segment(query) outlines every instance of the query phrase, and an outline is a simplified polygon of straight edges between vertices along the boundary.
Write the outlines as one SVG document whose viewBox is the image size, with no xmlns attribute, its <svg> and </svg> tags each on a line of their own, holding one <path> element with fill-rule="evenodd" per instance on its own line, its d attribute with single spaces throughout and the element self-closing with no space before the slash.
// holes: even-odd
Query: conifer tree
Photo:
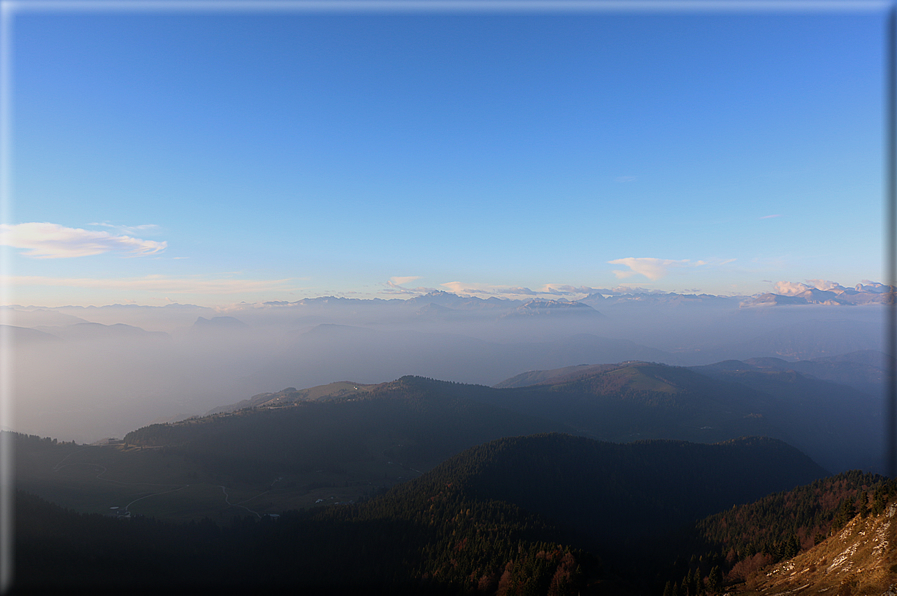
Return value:
<svg viewBox="0 0 897 596">
<path fill-rule="evenodd" d="M 704 584 L 700 568 L 696 568 L 693 577 L 693 592 L 696 596 L 700 595 L 704 593 Z"/>
<path fill-rule="evenodd" d="M 717 565 L 712 568 L 708 576 L 708 588 L 710 592 L 714 594 L 718 592 L 722 585 L 722 573 L 720 567 Z"/>
</svg>

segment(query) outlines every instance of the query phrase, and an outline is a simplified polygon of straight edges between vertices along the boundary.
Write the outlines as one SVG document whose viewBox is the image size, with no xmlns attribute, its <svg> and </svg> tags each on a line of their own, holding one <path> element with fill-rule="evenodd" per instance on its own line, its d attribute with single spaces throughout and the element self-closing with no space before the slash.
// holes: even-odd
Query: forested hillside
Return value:
<svg viewBox="0 0 897 596">
<path fill-rule="evenodd" d="M 702 519 L 681 536 L 670 540 L 670 552 L 691 553 L 690 558 L 680 556 L 669 573 L 668 594 L 697 594 L 698 578 L 708 578 L 715 567 L 718 574 L 714 584 L 731 586 L 741 583 L 766 566 L 790 558 L 819 544 L 836 533 L 856 516 L 880 515 L 897 493 L 897 484 L 881 476 L 853 471 L 821 479 L 792 490 L 777 492 L 751 503 L 736 506 Z"/>
<path fill-rule="evenodd" d="M 300 472 L 328 467 L 335 468 L 387 458 L 406 467 L 425 470 L 468 447 L 502 437 L 554 431 L 573 432 L 569 426 L 555 420 L 547 420 L 472 399 L 471 393 L 490 391 L 487 387 L 438 382 L 414 377 L 404 378 L 374 387 L 356 397 L 319 402 L 299 402 L 292 407 L 244 409 L 230 414 L 220 414 L 173 424 L 152 425 L 129 433 L 124 439 L 125 443 L 144 446 L 166 446 L 201 462 L 205 467 L 247 480 L 262 480 L 286 472 Z"/>
<path fill-rule="evenodd" d="M 558 431 L 621 443 L 647 439 L 671 439 L 710 443 L 746 436 L 770 436 L 792 444 L 833 473 L 858 468 L 876 470 L 881 464 L 881 436 L 878 401 L 851 388 L 804 376 L 794 371 L 741 372 L 713 369 L 704 374 L 686 368 L 640 362 L 627 363 L 565 369 L 536 385 L 498 389 L 410 376 L 321 401 L 298 401 L 287 407 L 269 405 L 165 425 L 153 425 L 127 434 L 125 441 L 137 445 L 178 447 L 209 462 L 222 456 L 230 468 L 248 474 L 269 474 L 290 469 L 362 459 L 388 452 L 391 458 L 416 469 L 426 469 L 465 448 L 500 437 Z"/>
<path fill-rule="evenodd" d="M 533 375 L 541 384 L 501 389 L 411 377 L 372 386 L 338 385 L 257 396 L 241 409 L 138 429 L 112 447 L 84 446 L 18 436 L 21 484 L 75 509 L 67 512 L 34 500 L 20 511 L 21 570 L 26 585 L 41 586 L 40 566 L 56 559 L 58 590 L 68 584 L 168 588 L 168 583 L 252 592 L 261 586 L 264 590 L 466 592 L 480 594 L 661 593 L 664 583 L 686 596 L 690 586 L 729 585 L 754 569 L 799 551 L 848 517 L 850 499 L 864 491 L 880 490 L 880 478 L 852 472 L 811 485 L 829 474 L 800 450 L 776 438 L 740 437 L 750 431 L 802 439 L 829 462 L 869 451 L 869 437 L 859 436 L 866 410 L 844 406 L 851 392 L 791 371 L 747 371 L 723 365 L 710 376 L 683 368 L 633 362 L 595 367 L 574 367 L 549 376 Z M 109 511 L 123 506 L 126 519 L 80 513 Z M 143 567 L 122 554 L 130 551 L 152 565 Z M 869 493 L 870 509 L 890 495 Z"/>
<path fill-rule="evenodd" d="M 658 573 L 650 556 L 652 544 L 667 531 L 723 507 L 819 477 L 824 472 L 804 455 L 780 442 L 768 439 L 745 439 L 717 445 L 698 445 L 672 441 L 655 441 L 618 445 L 567 435 L 549 434 L 497 440 L 465 451 L 424 474 L 366 502 L 256 517 L 234 513 L 228 524 L 205 520 L 178 525 L 142 517 L 124 519 L 76 514 L 23 494 L 18 512 L 19 569 L 22 586 L 49 587 L 39 569 L 48 563 L 60 571 L 51 577 L 59 585 L 105 585 L 111 589 L 201 585 L 245 591 L 287 588 L 335 591 L 437 592 L 463 590 L 478 594 L 616 592 L 635 586 L 653 587 Z"/>
</svg>

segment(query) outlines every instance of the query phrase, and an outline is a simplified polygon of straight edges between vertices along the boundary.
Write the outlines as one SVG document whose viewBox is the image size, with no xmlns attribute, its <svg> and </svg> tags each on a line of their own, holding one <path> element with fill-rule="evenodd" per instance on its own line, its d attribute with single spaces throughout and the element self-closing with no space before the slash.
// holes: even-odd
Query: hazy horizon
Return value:
<svg viewBox="0 0 897 596">
<path fill-rule="evenodd" d="M 195 414 L 263 392 L 339 381 L 384 382 L 408 373 L 489 385 L 530 369 L 637 358 L 691 366 L 725 358 L 779 357 L 798 360 L 880 348 L 883 243 L 885 3 L 836 3 L 821 11 L 812 6 L 650 3 L 631 9 L 609 4 L 425 4 L 240 5 L 112 2 L 106 8 L 75 2 L 64 4 L 5 3 L 4 156 L 1 323 L 31 329 L 7 334 L 15 353 L 16 421 L 28 432 L 98 438 L 166 417 Z M 436 290 L 465 298 L 518 300 L 485 306 L 414 303 Z M 581 301 L 582 306 L 549 312 L 521 302 L 533 299 Z M 323 296 L 364 299 L 351 305 L 316 303 Z M 706 295 L 706 299 L 662 301 L 664 293 Z"/>
<path fill-rule="evenodd" d="M 855 305 L 795 304 L 743 306 L 739 299 L 652 294 L 625 295 L 574 302 L 481 301 L 445 294 L 407 300 L 371 301 L 313 300 L 287 304 L 248 304 L 224 311 L 191 305 L 78 307 L 6 309 L 18 326 L 6 329 L 15 349 L 14 407 L 13 430 L 85 443 L 120 435 L 147 424 L 201 414 L 255 395 L 291 387 L 304 388 L 340 381 L 381 384 L 410 374 L 458 382 L 492 385 L 523 372 L 576 365 L 642 360 L 681 366 L 707 365 L 724 360 L 774 357 L 794 361 L 837 356 L 864 351 L 882 351 L 884 307 L 876 302 Z"/>
</svg>

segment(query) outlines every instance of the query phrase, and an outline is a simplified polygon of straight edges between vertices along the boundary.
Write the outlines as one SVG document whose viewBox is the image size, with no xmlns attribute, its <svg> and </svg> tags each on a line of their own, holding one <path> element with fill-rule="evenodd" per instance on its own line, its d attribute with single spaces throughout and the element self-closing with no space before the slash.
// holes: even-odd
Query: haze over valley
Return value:
<svg viewBox="0 0 897 596">
<path fill-rule="evenodd" d="M 15 431 L 89 443 L 108 437 L 122 437 L 126 432 L 156 421 L 183 419 L 258 394 L 292 387 L 307 388 L 339 381 L 382 383 L 407 375 L 492 386 L 522 372 L 586 364 L 607 364 L 636 360 L 680 366 L 710 365 L 721 361 L 771 357 L 783 360 L 778 366 L 849 386 L 877 400 L 881 397 L 882 351 L 883 293 L 869 291 L 853 293 L 871 302 L 863 305 L 766 305 L 751 297 L 641 293 L 594 294 L 581 300 L 487 300 L 441 292 L 403 300 L 308 299 L 292 303 L 239 305 L 225 311 L 188 305 L 31 308 L 8 308 L 15 328 Z M 833 372 L 849 366 L 848 353 L 866 352 L 842 377 Z M 833 359 L 826 372 L 806 366 L 821 359 Z"/>
</svg>

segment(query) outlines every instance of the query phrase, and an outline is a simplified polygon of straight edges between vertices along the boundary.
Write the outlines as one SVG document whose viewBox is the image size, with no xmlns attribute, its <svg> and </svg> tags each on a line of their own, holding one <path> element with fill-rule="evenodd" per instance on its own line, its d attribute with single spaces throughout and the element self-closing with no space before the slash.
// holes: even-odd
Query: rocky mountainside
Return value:
<svg viewBox="0 0 897 596">
<path fill-rule="evenodd" d="M 814 547 L 788 560 L 756 572 L 737 593 L 746 595 L 775 594 L 828 594 L 848 596 L 861 594 L 894 595 L 897 582 L 897 554 L 894 550 L 895 536 L 894 516 L 897 511 L 897 503 L 892 503 L 879 515 L 858 515 L 838 532 Z"/>
</svg>

